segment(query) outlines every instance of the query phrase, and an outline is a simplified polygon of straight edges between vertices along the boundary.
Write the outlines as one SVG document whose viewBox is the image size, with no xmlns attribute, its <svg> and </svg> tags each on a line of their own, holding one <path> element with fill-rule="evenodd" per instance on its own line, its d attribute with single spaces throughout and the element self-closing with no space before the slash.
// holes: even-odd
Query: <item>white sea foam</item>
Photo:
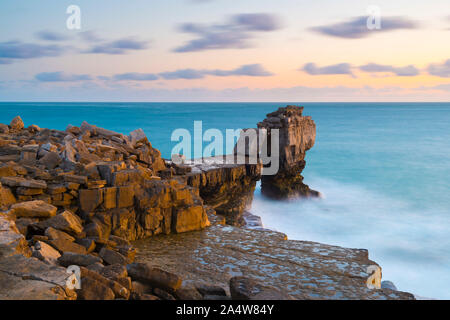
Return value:
<svg viewBox="0 0 450 320">
<path fill-rule="evenodd" d="M 379 263 L 383 269 L 383 279 L 393 281 L 399 290 L 412 292 L 421 296 L 450 299 L 450 259 L 448 255 L 450 222 L 448 214 L 430 204 L 427 210 L 418 210 L 407 203 L 366 189 L 357 185 L 346 184 L 326 179 L 308 177 L 308 184 L 314 189 L 323 193 L 324 197 L 320 199 L 288 201 L 280 203 L 263 198 L 258 187 L 251 212 L 261 217 L 265 227 L 277 230 L 287 234 L 290 239 L 314 241 L 348 247 L 368 249 L 371 259 Z"/>
</svg>

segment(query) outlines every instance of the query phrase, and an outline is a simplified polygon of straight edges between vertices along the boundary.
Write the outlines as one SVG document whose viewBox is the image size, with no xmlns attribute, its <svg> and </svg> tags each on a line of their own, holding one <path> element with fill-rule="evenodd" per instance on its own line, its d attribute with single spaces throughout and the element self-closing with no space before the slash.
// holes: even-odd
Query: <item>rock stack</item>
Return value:
<svg viewBox="0 0 450 320">
<path fill-rule="evenodd" d="M 316 126 L 313 120 L 308 116 L 302 116 L 303 107 L 293 106 L 287 106 L 267 115 L 267 118 L 262 122 L 258 123 L 258 129 L 267 129 L 267 136 L 270 141 L 271 137 L 271 129 L 279 129 L 279 170 L 277 174 L 272 176 L 264 175 L 261 182 L 262 192 L 267 197 L 279 199 L 300 197 L 319 196 L 318 192 L 310 189 L 303 181 L 301 174 L 306 164 L 305 159 L 306 151 L 310 149 L 314 146 L 316 134 Z"/>
</svg>

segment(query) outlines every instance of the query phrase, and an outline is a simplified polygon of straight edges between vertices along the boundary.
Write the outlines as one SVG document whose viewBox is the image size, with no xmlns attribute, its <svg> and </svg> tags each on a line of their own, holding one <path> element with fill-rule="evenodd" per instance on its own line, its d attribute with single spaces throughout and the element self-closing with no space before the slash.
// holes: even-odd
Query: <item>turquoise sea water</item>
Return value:
<svg viewBox="0 0 450 320">
<path fill-rule="evenodd" d="M 305 106 L 304 114 L 312 116 L 317 125 L 317 143 L 307 156 L 307 167 L 304 172 L 305 182 L 325 195 L 323 199 L 277 203 L 263 199 L 257 190 L 252 212 L 261 216 L 266 226 L 287 233 L 290 239 L 309 240 L 350 247 L 369 249 L 370 257 L 383 267 L 383 279 L 393 281 L 399 289 L 428 297 L 450 299 L 450 103 L 293 103 Z M 183 127 L 193 132 L 193 120 L 203 120 L 203 129 L 216 128 L 221 130 L 253 127 L 269 113 L 285 103 L 0 103 L 0 123 L 9 123 L 14 116 L 21 115 L 26 125 L 35 124 L 46 128 L 64 129 L 68 124 L 79 125 L 85 120 L 96 125 L 124 133 L 142 127 L 153 144 L 167 159 L 176 143 L 170 141 L 172 130 Z"/>
</svg>

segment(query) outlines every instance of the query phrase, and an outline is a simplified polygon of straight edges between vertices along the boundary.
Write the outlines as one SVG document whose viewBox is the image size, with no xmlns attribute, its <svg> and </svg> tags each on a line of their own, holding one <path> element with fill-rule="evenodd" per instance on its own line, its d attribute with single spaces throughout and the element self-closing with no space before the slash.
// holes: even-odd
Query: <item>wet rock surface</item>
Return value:
<svg viewBox="0 0 450 320">
<path fill-rule="evenodd" d="M 378 265 L 369 259 L 367 250 L 344 248 L 311 242 L 286 240 L 286 235 L 277 232 L 250 230 L 229 226 L 215 225 L 203 231 L 154 238 L 133 243 L 138 249 L 137 262 L 146 262 L 155 267 L 163 266 L 168 271 L 178 274 L 184 279 L 184 283 L 201 283 L 212 284 L 225 288 L 229 294 L 230 278 L 244 276 L 258 282 L 260 285 L 248 285 L 249 296 L 257 295 L 261 290 L 252 291 L 254 287 L 269 287 L 266 291 L 269 298 L 269 292 L 290 296 L 295 299 L 414 299 L 412 294 L 386 289 L 374 290 L 367 289 L 366 282 L 368 278 L 367 266 Z"/>
</svg>

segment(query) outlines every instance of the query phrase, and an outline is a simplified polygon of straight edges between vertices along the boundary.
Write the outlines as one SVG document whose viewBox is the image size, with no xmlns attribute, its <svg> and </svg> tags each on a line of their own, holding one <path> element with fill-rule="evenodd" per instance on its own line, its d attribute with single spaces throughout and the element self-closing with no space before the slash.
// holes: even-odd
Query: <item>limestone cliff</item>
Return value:
<svg viewBox="0 0 450 320">
<path fill-rule="evenodd" d="M 279 170 L 277 174 L 272 176 L 264 175 L 261 182 L 262 190 L 263 195 L 273 198 L 291 198 L 301 196 L 305 197 L 312 196 L 318 196 L 319 193 L 311 189 L 304 183 L 301 174 L 306 164 L 305 160 L 306 152 L 314 146 L 316 135 L 316 126 L 311 117 L 302 115 L 304 107 L 291 106 L 287 106 L 267 115 L 267 118 L 258 124 L 258 129 L 266 129 L 269 143 L 272 139 L 271 130 L 275 129 L 279 129 Z"/>
</svg>

